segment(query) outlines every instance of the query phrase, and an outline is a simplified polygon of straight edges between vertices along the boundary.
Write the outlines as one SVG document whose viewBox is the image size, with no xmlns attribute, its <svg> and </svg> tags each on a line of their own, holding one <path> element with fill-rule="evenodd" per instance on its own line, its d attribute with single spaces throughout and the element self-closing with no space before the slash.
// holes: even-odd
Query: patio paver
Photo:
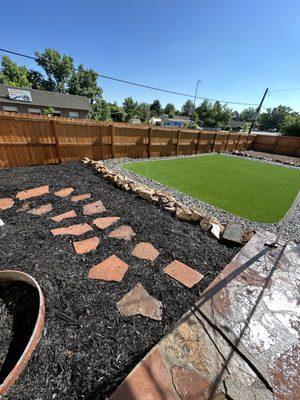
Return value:
<svg viewBox="0 0 300 400">
<path fill-rule="evenodd" d="M 72 196 L 71 199 L 72 202 L 77 202 L 91 198 L 91 194 L 89 193 L 85 193 L 87 194 L 76 195 Z"/>
<path fill-rule="evenodd" d="M 50 212 L 51 210 L 52 212 L 53 207 L 51 203 L 48 203 L 41 206 L 37 207 L 36 207 L 26 212 L 29 214 L 35 215 L 39 216 Z"/>
<path fill-rule="evenodd" d="M 0 201 L 0 211 L 3 210 L 4 210 L 8 209 L 12 207 L 14 203 L 14 200 L 11 198 L 1 198 Z"/>
<path fill-rule="evenodd" d="M 77 216 L 75 210 L 70 210 L 70 211 L 57 215 L 51 218 L 52 221 L 57 222 L 61 222 L 61 221 L 69 218 L 73 218 Z"/>
<path fill-rule="evenodd" d="M 164 272 L 174 279 L 181 283 L 189 288 L 193 287 L 196 284 L 204 278 L 204 275 L 193 269 L 189 267 L 183 263 L 177 260 L 172 261 L 167 267 L 164 268 Z"/>
<path fill-rule="evenodd" d="M 54 236 L 61 235 L 70 235 L 79 236 L 89 231 L 93 230 L 93 229 L 89 224 L 85 223 L 80 223 L 82 224 L 77 224 L 66 227 L 52 229 L 51 232 Z"/>
<path fill-rule="evenodd" d="M 74 188 L 70 187 L 71 188 L 65 188 L 58 191 L 54 193 L 57 196 L 63 198 L 68 196 L 72 193 L 74 192 Z"/>
<path fill-rule="evenodd" d="M 132 239 L 136 234 L 131 227 L 132 226 L 127 225 L 123 225 L 109 233 L 108 237 L 111 238 L 119 239 L 128 241 Z"/>
<path fill-rule="evenodd" d="M 75 242 L 73 242 L 74 248 L 77 254 L 84 254 L 96 249 L 98 246 L 100 242 L 100 239 L 97 237 L 93 237 L 91 238 Z"/>
<path fill-rule="evenodd" d="M 154 261 L 159 255 L 160 254 L 158 250 L 150 243 L 144 242 L 142 242 L 137 244 L 131 254 L 138 258 L 146 260 Z"/>
<path fill-rule="evenodd" d="M 105 229 L 112 225 L 113 224 L 121 218 L 119 217 L 114 216 L 112 217 L 101 217 L 97 218 L 92 222 L 100 229 Z"/>
<path fill-rule="evenodd" d="M 18 192 L 16 196 L 17 199 L 21 200 L 25 200 L 33 197 L 37 197 L 49 193 L 49 187 L 50 186 L 47 185 L 43 186 L 35 188 L 22 191 Z"/>
<path fill-rule="evenodd" d="M 104 212 L 106 211 L 106 209 L 101 200 L 99 200 L 92 203 L 87 204 L 83 206 L 83 214 L 86 215 L 91 215 Z"/>
<path fill-rule="evenodd" d="M 102 262 L 96 265 L 89 270 L 89 278 L 92 279 L 102 280 L 109 281 L 116 281 L 118 282 L 122 280 L 128 268 L 128 264 L 127 264 L 118 257 L 116 255 L 112 255 Z"/>
<path fill-rule="evenodd" d="M 149 294 L 142 285 L 141 283 L 138 283 L 117 303 L 117 307 L 120 313 L 124 316 L 142 315 L 142 316 L 150 318 L 154 320 L 162 320 L 162 303 L 150 295 Z"/>
</svg>

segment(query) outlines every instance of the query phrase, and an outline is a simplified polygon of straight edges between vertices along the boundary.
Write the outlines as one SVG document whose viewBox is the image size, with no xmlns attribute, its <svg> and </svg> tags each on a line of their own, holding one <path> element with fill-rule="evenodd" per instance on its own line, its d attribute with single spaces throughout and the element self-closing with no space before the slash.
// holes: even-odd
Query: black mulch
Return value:
<svg viewBox="0 0 300 400">
<path fill-rule="evenodd" d="M 52 192 L 70 186 L 74 187 L 77 194 L 90 192 L 93 198 L 84 202 L 101 199 L 109 211 L 100 216 L 116 215 L 121 217 L 117 224 L 103 231 L 96 229 L 83 235 L 80 239 L 91 237 L 96 234 L 102 240 L 97 250 L 87 255 L 76 255 L 71 242 L 79 239 L 66 236 L 53 237 L 50 233 L 51 228 L 82 222 L 90 222 L 99 215 L 84 218 L 81 212 L 83 203 L 72 204 L 68 198 L 60 199 L 51 193 L 34 201 L 33 206 L 52 202 L 55 210 L 41 217 L 15 212 L 21 202 L 16 202 L 13 208 L 3 211 L 0 215 L 6 225 L 0 227 L 0 269 L 19 269 L 29 273 L 38 280 L 46 297 L 46 322 L 42 338 L 27 367 L 13 388 L 4 398 L 17 400 L 80 399 L 105 399 L 147 352 L 194 303 L 194 296 L 198 296 L 237 252 L 238 248 L 230 248 L 220 244 L 208 234 L 203 232 L 197 227 L 177 220 L 156 206 L 114 187 L 85 165 L 78 163 L 0 170 L 0 197 L 14 196 L 17 191 L 48 184 Z M 161 322 L 139 316 L 123 317 L 117 312 L 116 303 L 138 282 L 142 283 L 148 292 L 163 303 L 163 318 Z M 105 282 L 87 279 L 89 268 L 102 261 L 112 254 L 116 254 L 130 266 L 122 282 Z M 163 273 L 162 269 L 174 259 L 178 259 L 204 274 L 205 278 L 190 291 Z M 160 251 L 160 255 L 153 263 L 137 259 L 131 255 L 132 248 L 140 241 L 150 242 Z M 107 238 L 107 233 L 123 224 L 130 224 L 137 234 L 130 242 Z M 74 209 L 80 215 L 75 219 L 54 223 L 48 217 Z"/>
<path fill-rule="evenodd" d="M 0 385 L 15 365 L 25 349 L 32 334 L 38 313 L 39 305 L 39 297 L 36 288 L 22 282 L 9 282 L 5 283 L 0 283 Z"/>
</svg>

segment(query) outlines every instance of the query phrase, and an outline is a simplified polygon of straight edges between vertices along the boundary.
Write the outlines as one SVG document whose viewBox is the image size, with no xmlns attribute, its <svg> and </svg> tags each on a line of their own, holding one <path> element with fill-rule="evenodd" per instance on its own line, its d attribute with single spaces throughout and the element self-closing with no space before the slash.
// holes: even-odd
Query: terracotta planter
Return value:
<svg viewBox="0 0 300 400">
<path fill-rule="evenodd" d="M 0 395 L 4 394 L 14 383 L 16 381 L 20 374 L 27 364 L 32 354 L 40 339 L 42 332 L 44 324 L 45 316 L 45 303 L 44 296 L 42 292 L 40 287 L 34 278 L 24 272 L 11 270 L 0 270 L 0 283 L 4 281 L 7 282 L 11 282 L 15 281 L 24 282 L 36 288 L 38 292 L 39 300 L 39 308 L 37 317 L 35 325 L 30 339 L 18 361 L 0 386 Z"/>
</svg>

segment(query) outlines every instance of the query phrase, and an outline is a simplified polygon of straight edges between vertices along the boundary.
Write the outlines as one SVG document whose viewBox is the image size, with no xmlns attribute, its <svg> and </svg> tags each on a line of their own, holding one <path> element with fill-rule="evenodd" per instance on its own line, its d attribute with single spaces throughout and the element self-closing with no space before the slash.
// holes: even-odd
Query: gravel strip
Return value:
<svg viewBox="0 0 300 400">
<path fill-rule="evenodd" d="M 228 221 L 232 221 L 240 223 L 246 228 L 257 230 L 261 228 L 265 229 L 271 232 L 276 233 L 282 222 L 274 224 L 270 224 L 254 222 L 232 214 L 200 200 L 194 198 L 175 189 L 169 187 L 123 168 L 123 164 L 130 162 L 138 162 L 149 161 L 149 158 L 139 159 L 121 158 L 123 159 L 116 159 L 104 160 L 103 163 L 114 172 L 122 174 L 135 181 L 149 186 L 155 189 L 166 191 L 175 197 L 180 202 L 187 206 L 193 206 L 203 211 L 210 216 L 213 216 L 219 219 L 225 225 Z M 292 240 L 299 244 L 300 240 L 300 226 L 299 222 L 300 216 L 300 205 L 299 203 L 292 215 L 290 223 L 284 233 L 284 238 Z M 284 165 L 275 161 L 266 160 L 262 160 L 250 157 L 237 156 L 240 158 L 244 158 L 248 160 L 275 165 L 285 168 L 297 169 L 300 171 L 299 167 L 287 165 Z M 172 157 L 155 157 L 151 158 L 151 161 L 168 159 L 192 157 L 198 157 L 210 155 L 214 155 L 216 153 L 204 153 L 206 154 Z M 238 157 L 233 154 L 226 153 L 227 156 Z"/>
</svg>

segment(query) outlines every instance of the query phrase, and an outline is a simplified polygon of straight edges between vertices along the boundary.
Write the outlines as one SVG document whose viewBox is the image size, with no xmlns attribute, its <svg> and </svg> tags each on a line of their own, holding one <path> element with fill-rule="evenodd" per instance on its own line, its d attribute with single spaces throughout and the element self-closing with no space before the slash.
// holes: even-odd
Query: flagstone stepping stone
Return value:
<svg viewBox="0 0 300 400">
<path fill-rule="evenodd" d="M 100 241 L 98 237 L 93 237 L 91 238 L 75 242 L 73 242 L 74 248 L 77 254 L 84 254 L 96 249 L 99 244 Z"/>
<path fill-rule="evenodd" d="M 189 267 L 183 263 L 177 260 L 172 261 L 167 267 L 164 268 L 164 272 L 176 280 L 184 285 L 189 288 L 191 288 L 199 282 L 204 278 L 204 275 L 193 269 Z"/>
<path fill-rule="evenodd" d="M 70 235 L 79 236 L 89 231 L 93 230 L 93 229 L 89 224 L 85 223 L 80 223 L 82 224 L 77 224 L 66 227 L 52 229 L 51 232 L 54 236 L 61 235 Z"/>
<path fill-rule="evenodd" d="M 43 186 L 35 188 L 22 191 L 18 192 L 16 196 L 17 199 L 21 200 L 25 200 L 33 197 L 37 197 L 49 193 L 49 187 L 50 186 L 47 185 Z"/>
<path fill-rule="evenodd" d="M 89 193 L 85 193 L 87 194 L 76 195 L 72 196 L 71 199 L 72 202 L 76 202 L 91 198 L 91 194 Z"/>
<path fill-rule="evenodd" d="M 106 209 L 101 200 L 98 200 L 98 201 L 84 205 L 83 208 L 83 214 L 86 215 L 92 215 L 97 213 L 101 213 L 105 211 L 106 211 Z"/>
<path fill-rule="evenodd" d="M 113 224 L 121 218 L 119 217 L 100 217 L 93 220 L 93 223 L 100 229 L 105 229 Z"/>
<path fill-rule="evenodd" d="M 131 254 L 138 258 L 146 260 L 154 261 L 159 255 L 160 254 L 158 250 L 156 250 L 154 246 L 151 244 L 146 242 L 142 242 L 138 244 L 137 244 Z"/>
<path fill-rule="evenodd" d="M 16 211 L 17 213 L 22 212 L 27 212 L 30 208 L 30 204 L 31 206 L 32 202 L 24 202 L 21 207 L 19 207 Z"/>
<path fill-rule="evenodd" d="M 118 311 L 124 316 L 142 315 L 142 316 L 150 318 L 154 320 L 162 320 L 162 303 L 150 295 L 148 293 L 142 285 L 143 284 L 139 283 L 135 285 L 133 289 L 128 292 L 117 304 Z"/>
<path fill-rule="evenodd" d="M 92 279 L 102 280 L 109 281 L 116 281 L 118 282 L 122 280 L 128 268 L 128 264 L 127 264 L 115 255 L 112 255 L 102 262 L 96 265 L 90 269 L 89 274 L 89 278 Z"/>
<path fill-rule="evenodd" d="M 45 214 L 53 210 L 51 209 L 53 208 L 51 203 L 47 203 L 39 207 L 34 208 L 26 212 L 33 215 L 37 215 L 37 216 Z"/>
<path fill-rule="evenodd" d="M 14 203 L 14 200 L 11 198 L 1 198 L 0 201 L 0 211 L 8 209 L 12 207 Z"/>
<path fill-rule="evenodd" d="M 136 234 L 131 227 L 132 226 L 125 225 L 123 225 L 109 233 L 108 237 L 111 238 L 126 240 L 131 240 Z"/>
<path fill-rule="evenodd" d="M 66 212 L 55 216 L 51 218 L 52 221 L 57 222 L 61 222 L 61 221 L 69 218 L 73 218 L 77 216 L 76 212 L 73 210 Z"/>
<path fill-rule="evenodd" d="M 62 198 L 68 196 L 73 192 L 74 192 L 74 189 L 70 187 L 71 188 L 65 188 L 58 191 L 54 193 L 57 196 Z"/>
</svg>

